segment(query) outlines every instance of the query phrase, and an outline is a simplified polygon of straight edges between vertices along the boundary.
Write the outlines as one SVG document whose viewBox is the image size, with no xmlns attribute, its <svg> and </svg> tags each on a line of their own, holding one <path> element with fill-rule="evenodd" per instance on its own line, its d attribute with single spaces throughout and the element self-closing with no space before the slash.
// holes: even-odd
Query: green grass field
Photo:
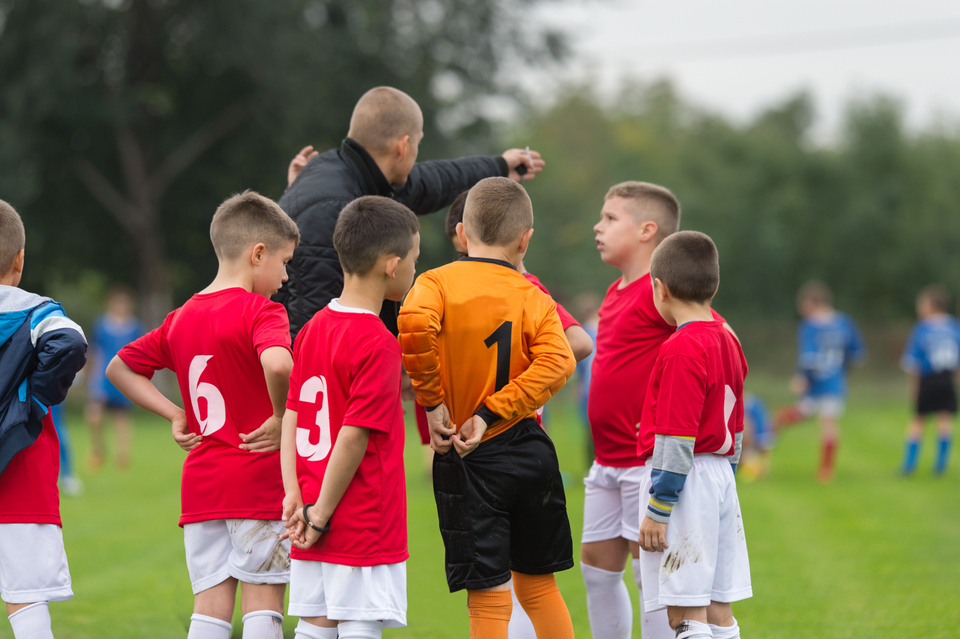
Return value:
<svg viewBox="0 0 960 639">
<path fill-rule="evenodd" d="M 764 481 L 739 485 L 756 596 L 734 607 L 745 638 L 829 637 L 916 638 L 957 637 L 960 624 L 960 469 L 954 468 L 943 479 L 930 476 L 932 444 L 928 436 L 919 474 L 907 481 L 896 476 L 908 408 L 898 385 L 853 391 L 854 399 L 844 420 L 837 477 L 831 486 L 821 486 L 814 481 L 818 434 L 813 424 L 796 428 L 783 435 L 774 454 L 772 475 Z M 184 455 L 171 440 L 167 424 L 144 414 L 138 415 L 133 467 L 122 475 L 110 465 L 94 476 L 82 464 L 88 449 L 87 432 L 78 414 L 72 414 L 70 428 L 85 494 L 62 500 L 64 533 L 76 598 L 50 607 L 58 639 L 121 637 L 185 637 L 192 604 L 178 519 L 180 466 Z M 391 637 L 467 637 L 466 594 L 449 595 L 445 587 L 442 549 L 431 488 L 423 472 L 422 450 L 411 428 L 407 448 L 410 556 L 408 564 L 409 628 L 386 632 Z M 584 456 L 577 412 L 563 395 L 550 406 L 550 429 L 558 448 L 562 468 L 572 477 L 566 496 L 576 541 L 582 520 Z M 557 576 L 579 637 L 590 637 L 581 573 L 578 567 Z M 752 384 L 765 397 L 785 401 L 782 380 L 761 380 Z M 286 636 L 292 637 L 296 619 L 285 620 Z M 13 637 L 8 624 L 0 624 L 0 638 Z M 239 614 L 234 619 L 234 637 L 241 637 Z"/>
</svg>

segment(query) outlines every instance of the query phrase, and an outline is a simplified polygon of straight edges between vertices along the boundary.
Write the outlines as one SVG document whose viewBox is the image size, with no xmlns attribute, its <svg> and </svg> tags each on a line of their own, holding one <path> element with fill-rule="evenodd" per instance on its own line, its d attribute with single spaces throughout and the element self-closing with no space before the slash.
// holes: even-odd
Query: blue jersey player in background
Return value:
<svg viewBox="0 0 960 639">
<path fill-rule="evenodd" d="M 844 410 L 847 392 L 847 369 L 852 365 L 862 363 L 866 357 L 866 347 L 860 332 L 853 320 L 847 315 L 833 309 L 832 292 L 823 282 L 811 281 L 801 286 L 797 299 L 798 310 L 803 319 L 798 328 L 798 347 L 797 370 L 791 383 L 792 389 L 799 399 L 795 405 L 781 411 L 776 418 L 778 428 L 812 416 L 820 417 L 822 437 L 822 452 L 818 475 L 820 481 L 826 483 L 833 478 L 839 430 L 838 421 Z"/>
<path fill-rule="evenodd" d="M 769 473 L 770 463 L 770 456 L 774 441 L 773 421 L 765 403 L 759 397 L 749 392 L 744 392 L 743 396 L 744 408 L 744 424 L 741 459 L 738 465 L 738 477 L 742 476 L 748 482 L 765 477 Z"/>
<path fill-rule="evenodd" d="M 960 323 L 947 312 L 949 304 L 949 294 L 941 285 L 930 285 L 921 290 L 916 302 L 919 320 L 912 330 L 901 360 L 901 365 L 910 377 L 915 403 L 915 414 L 908 427 L 904 458 L 901 470 L 904 475 L 911 475 L 916 469 L 925 418 L 936 414 L 938 425 L 938 444 L 934 473 L 940 476 L 946 469 L 952 437 L 952 427 L 957 408 L 957 398 L 954 381 L 957 370 L 960 365 Z"/>
</svg>

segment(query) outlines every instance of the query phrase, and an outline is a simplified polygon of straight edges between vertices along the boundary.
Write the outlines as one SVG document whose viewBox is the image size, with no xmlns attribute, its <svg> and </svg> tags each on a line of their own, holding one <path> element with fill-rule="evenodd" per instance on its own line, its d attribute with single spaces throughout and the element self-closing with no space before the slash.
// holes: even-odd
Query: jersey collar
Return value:
<svg viewBox="0 0 960 639">
<path fill-rule="evenodd" d="M 519 272 L 517 268 L 512 264 L 506 261 L 502 260 L 487 258 L 482 258 L 465 256 L 461 258 L 457 261 L 479 262 L 495 264 L 503 266 Z"/>
<path fill-rule="evenodd" d="M 339 303 L 339 298 L 335 298 L 330 301 L 328 305 L 331 310 L 343 313 L 366 314 L 372 315 L 378 318 L 378 315 L 366 309 L 362 309 L 358 308 L 345 306 Z"/>
</svg>

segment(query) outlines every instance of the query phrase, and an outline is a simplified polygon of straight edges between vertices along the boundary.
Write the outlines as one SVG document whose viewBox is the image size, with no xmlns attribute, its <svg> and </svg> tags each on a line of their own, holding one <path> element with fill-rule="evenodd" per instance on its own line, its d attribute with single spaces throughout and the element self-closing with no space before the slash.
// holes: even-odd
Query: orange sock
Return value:
<svg viewBox="0 0 960 639">
<path fill-rule="evenodd" d="M 574 639 L 574 634 L 570 614 L 556 584 L 554 574 L 530 575 L 512 572 L 513 583 L 517 598 L 533 624 L 538 637 L 554 639 Z"/>
<path fill-rule="evenodd" d="M 509 622 L 512 612 L 512 598 L 510 590 L 488 591 L 468 590 L 468 607 L 470 622 L 470 639 L 507 639 Z"/>
</svg>

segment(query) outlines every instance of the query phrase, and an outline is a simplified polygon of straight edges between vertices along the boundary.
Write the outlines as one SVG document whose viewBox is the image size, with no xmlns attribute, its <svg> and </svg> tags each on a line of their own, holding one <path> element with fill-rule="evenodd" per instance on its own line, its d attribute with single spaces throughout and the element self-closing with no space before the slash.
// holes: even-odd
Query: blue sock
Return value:
<svg viewBox="0 0 960 639">
<path fill-rule="evenodd" d="M 946 469 L 952 437 L 948 436 L 941 436 L 938 440 L 938 452 L 934 472 L 939 475 L 943 473 Z"/>
<path fill-rule="evenodd" d="M 915 470 L 919 453 L 919 439 L 908 439 L 906 444 L 902 469 L 902 473 L 906 475 L 912 474 Z"/>
</svg>

